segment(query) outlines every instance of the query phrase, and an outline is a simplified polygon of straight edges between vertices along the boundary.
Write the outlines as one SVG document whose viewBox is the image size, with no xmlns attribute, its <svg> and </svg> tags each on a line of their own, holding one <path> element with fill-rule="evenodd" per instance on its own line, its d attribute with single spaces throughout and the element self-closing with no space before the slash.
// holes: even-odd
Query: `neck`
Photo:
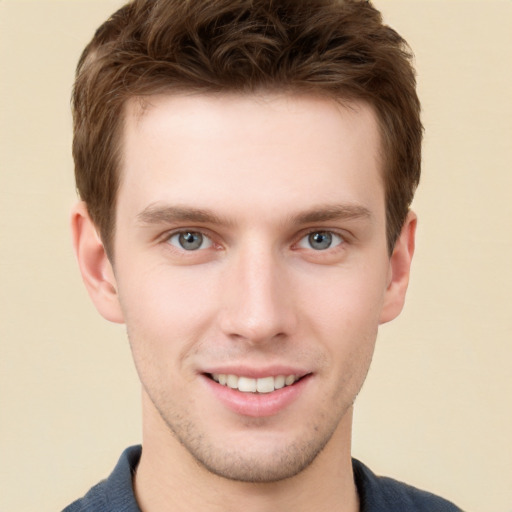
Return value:
<svg viewBox="0 0 512 512">
<path fill-rule="evenodd" d="M 144 399 L 143 448 L 141 459 L 134 480 L 135 495 L 142 512 L 187 512 L 206 509 L 210 512 L 233 512 L 241 510 L 248 512 L 273 512 L 277 509 L 284 512 L 304 512 L 314 510 L 322 511 L 357 512 L 359 508 L 357 492 L 353 476 L 350 452 L 352 410 L 348 411 L 324 449 L 307 468 L 291 478 L 269 483 L 252 483 L 235 481 L 213 474 L 195 460 L 170 431 L 148 403 Z"/>
</svg>

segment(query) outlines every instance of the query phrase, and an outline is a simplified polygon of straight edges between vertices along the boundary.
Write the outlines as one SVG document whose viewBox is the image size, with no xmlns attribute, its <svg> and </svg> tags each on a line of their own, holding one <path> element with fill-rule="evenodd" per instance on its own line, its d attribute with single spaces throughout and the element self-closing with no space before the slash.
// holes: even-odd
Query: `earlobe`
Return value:
<svg viewBox="0 0 512 512">
<path fill-rule="evenodd" d="M 112 322 L 120 323 L 124 322 L 117 292 L 116 282 L 112 266 L 108 258 L 102 242 L 90 217 L 85 202 L 80 202 L 72 209 L 71 218 L 71 226 L 74 249 L 84 283 L 91 298 L 97 309 L 103 317 Z"/>
<path fill-rule="evenodd" d="M 388 285 L 385 293 L 384 304 L 381 312 L 380 321 L 381 324 L 391 321 L 398 316 L 403 308 L 404 303 L 409 280 L 411 264 L 415 246 L 415 234 L 417 222 L 417 218 L 415 213 L 410 211 L 407 216 L 389 262 L 390 275 Z"/>
</svg>

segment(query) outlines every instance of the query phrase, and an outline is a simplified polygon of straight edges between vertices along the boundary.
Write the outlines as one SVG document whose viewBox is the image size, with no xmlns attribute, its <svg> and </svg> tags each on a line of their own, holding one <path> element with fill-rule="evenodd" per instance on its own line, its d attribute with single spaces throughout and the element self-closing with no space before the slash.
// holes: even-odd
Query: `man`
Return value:
<svg viewBox="0 0 512 512">
<path fill-rule="evenodd" d="M 453 511 L 459 509 L 443 499 L 376 475 L 350 455 L 352 407 L 369 368 L 379 324 L 395 319 L 403 307 L 413 252 L 416 218 L 409 208 L 420 174 L 421 125 L 413 71 L 405 41 L 382 22 L 379 14 L 368 2 L 327 0 L 296 1 L 246 0 L 136 0 L 116 12 L 97 32 L 79 62 L 74 93 L 74 154 L 80 202 L 71 214 L 74 244 L 84 282 L 99 312 L 109 321 L 125 323 L 143 392 L 143 448 L 131 447 L 122 456 L 112 475 L 65 511 L 271 511 Z"/>
</svg>

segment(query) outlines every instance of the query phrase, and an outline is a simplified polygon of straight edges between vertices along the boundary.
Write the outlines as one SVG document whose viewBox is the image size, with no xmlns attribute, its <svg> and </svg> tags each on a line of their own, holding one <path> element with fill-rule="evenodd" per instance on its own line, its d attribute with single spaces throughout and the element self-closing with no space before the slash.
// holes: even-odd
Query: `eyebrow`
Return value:
<svg viewBox="0 0 512 512">
<path fill-rule="evenodd" d="M 318 222 L 324 222 L 338 220 L 372 219 L 372 212 L 367 208 L 358 204 L 341 204 L 339 205 L 321 205 L 300 213 L 292 217 L 292 222 L 296 224 L 306 224 Z"/>
<path fill-rule="evenodd" d="M 193 223 L 232 226 L 234 222 L 218 215 L 209 210 L 199 208 L 184 206 L 158 205 L 150 205 L 137 215 L 137 221 L 146 224 L 168 224 L 188 222 Z M 372 219 L 372 215 L 370 210 L 362 205 L 354 204 L 342 204 L 340 205 L 320 205 L 303 212 L 293 215 L 289 219 L 292 224 L 300 225 L 338 220 Z"/>
<path fill-rule="evenodd" d="M 164 206 L 154 205 L 150 205 L 137 215 L 137 220 L 142 223 L 147 224 L 170 224 L 182 222 L 201 223 L 205 224 L 207 223 L 219 225 L 231 225 L 231 222 L 208 210 L 191 207 L 163 205 Z"/>
</svg>

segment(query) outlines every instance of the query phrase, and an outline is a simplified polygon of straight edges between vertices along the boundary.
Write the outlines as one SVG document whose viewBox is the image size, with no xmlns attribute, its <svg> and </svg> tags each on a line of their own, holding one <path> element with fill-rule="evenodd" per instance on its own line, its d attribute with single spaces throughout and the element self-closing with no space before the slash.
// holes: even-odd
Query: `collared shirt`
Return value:
<svg viewBox="0 0 512 512">
<path fill-rule="evenodd" d="M 360 501 L 360 512 L 463 512 L 458 507 L 442 498 L 389 478 L 379 477 L 359 461 L 353 458 L 353 468 L 355 481 Z M 83 497 L 65 508 L 62 512 L 141 512 L 135 499 L 132 482 L 132 478 L 140 459 L 142 449 L 140 445 L 130 447 L 124 451 L 110 476 L 95 486 Z"/>
</svg>

